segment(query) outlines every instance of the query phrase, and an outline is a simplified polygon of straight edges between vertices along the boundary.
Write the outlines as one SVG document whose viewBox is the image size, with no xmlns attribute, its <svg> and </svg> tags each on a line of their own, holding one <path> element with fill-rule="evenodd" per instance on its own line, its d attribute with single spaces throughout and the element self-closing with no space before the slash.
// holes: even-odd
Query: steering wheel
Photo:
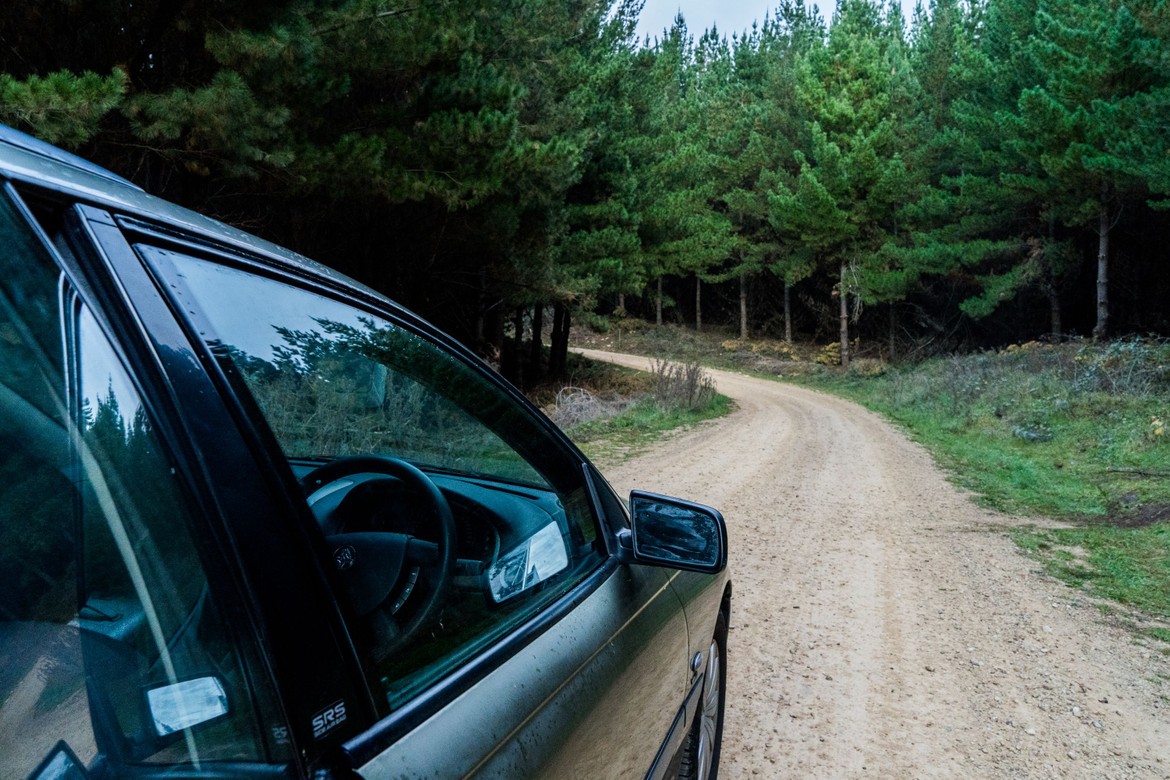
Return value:
<svg viewBox="0 0 1170 780">
<path fill-rule="evenodd" d="M 443 605 L 456 561 L 456 528 L 449 504 L 432 480 L 416 467 L 398 458 L 376 455 L 363 455 L 338 458 L 313 470 L 300 479 L 300 483 L 307 497 L 324 486 L 348 476 L 364 473 L 384 474 L 398 479 L 412 491 L 426 499 L 436 522 L 437 542 L 422 540 L 407 534 L 359 529 L 326 536 L 331 566 L 337 572 L 355 614 L 366 620 L 372 629 L 375 660 L 381 660 L 415 634 Z M 404 621 L 396 615 L 409 593 L 392 602 L 392 596 L 406 589 L 396 587 L 403 573 L 417 567 L 427 568 L 431 585 L 421 602 Z"/>
</svg>

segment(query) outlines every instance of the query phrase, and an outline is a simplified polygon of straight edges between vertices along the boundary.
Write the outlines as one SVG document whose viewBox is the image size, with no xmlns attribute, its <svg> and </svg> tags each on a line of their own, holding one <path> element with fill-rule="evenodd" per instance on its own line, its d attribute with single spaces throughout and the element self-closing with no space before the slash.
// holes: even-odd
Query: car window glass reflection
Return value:
<svg viewBox="0 0 1170 780">
<path fill-rule="evenodd" d="M 517 401 L 450 350 L 403 326 L 319 294 L 267 277 L 146 246 L 137 249 L 161 274 L 214 355 L 244 382 L 302 486 L 308 508 L 323 534 L 327 569 L 352 638 L 385 712 L 402 704 L 575 584 L 602 561 L 601 546 L 580 463 Z"/>
<path fill-rule="evenodd" d="M 270 281 L 209 263 L 185 262 L 179 274 L 216 330 L 212 346 L 238 367 L 288 458 L 348 455 L 373 452 L 398 456 L 422 464 L 547 486 L 547 480 L 488 426 L 494 423 L 505 425 L 514 412 L 504 404 L 492 410 L 494 394 L 461 364 L 416 335 L 318 295 L 276 285 Z M 167 253 L 145 248 L 141 251 L 156 258 Z M 477 409 L 478 417 L 468 414 L 468 407 Z"/>
<path fill-rule="evenodd" d="M 78 618 L 82 655 L 90 672 L 88 690 L 107 737 L 118 744 L 102 748 L 115 750 L 125 763 L 164 764 L 260 759 L 266 756 L 234 640 L 211 593 L 186 523 L 187 507 L 143 402 L 88 309 L 72 299 L 65 322 L 79 374 L 73 405 L 81 438 L 77 444 L 78 465 L 85 481 L 81 492 L 82 602 Z M 160 693 L 197 679 L 212 680 L 224 694 L 223 708 L 186 719 L 182 728 L 161 729 Z M 177 703 L 193 711 L 194 696 Z"/>
</svg>

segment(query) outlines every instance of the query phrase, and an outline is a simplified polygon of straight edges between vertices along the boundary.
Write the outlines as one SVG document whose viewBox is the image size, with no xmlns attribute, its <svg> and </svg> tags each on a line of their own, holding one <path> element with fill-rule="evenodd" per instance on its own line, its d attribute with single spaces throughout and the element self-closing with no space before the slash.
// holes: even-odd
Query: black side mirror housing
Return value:
<svg viewBox="0 0 1170 780">
<path fill-rule="evenodd" d="M 619 559 L 627 563 L 636 563 L 713 574 L 721 572 L 727 565 L 728 544 L 725 520 L 719 511 L 707 506 L 671 497 L 640 491 L 632 491 L 630 495 L 630 530 L 619 533 Z"/>
</svg>

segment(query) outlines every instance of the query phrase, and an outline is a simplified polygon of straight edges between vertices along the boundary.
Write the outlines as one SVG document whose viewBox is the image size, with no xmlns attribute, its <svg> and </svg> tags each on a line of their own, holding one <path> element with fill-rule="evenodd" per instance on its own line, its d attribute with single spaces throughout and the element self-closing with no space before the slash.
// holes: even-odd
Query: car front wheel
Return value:
<svg viewBox="0 0 1170 780">
<path fill-rule="evenodd" d="M 725 614 L 721 612 L 717 621 L 715 634 L 711 641 L 708 653 L 699 708 L 684 745 L 679 774 L 680 780 L 713 780 L 717 778 L 722 736 L 726 685 L 726 647 L 727 625 Z"/>
</svg>

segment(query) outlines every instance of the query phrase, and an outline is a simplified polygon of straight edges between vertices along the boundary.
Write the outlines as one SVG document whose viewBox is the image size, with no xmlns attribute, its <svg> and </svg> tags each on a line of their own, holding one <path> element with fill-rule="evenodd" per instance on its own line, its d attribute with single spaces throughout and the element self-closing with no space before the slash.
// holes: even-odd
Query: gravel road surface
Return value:
<svg viewBox="0 0 1170 780">
<path fill-rule="evenodd" d="M 717 388 L 739 406 L 733 414 L 671 437 L 654 451 L 605 468 L 619 492 L 635 487 L 678 495 L 719 507 L 728 519 L 734 592 L 729 649 L 729 688 L 721 776 L 728 778 L 1170 778 L 1170 665 L 1162 644 L 1142 640 L 1099 609 L 1091 598 L 1046 577 L 1007 538 L 1006 528 L 1030 521 L 988 513 L 945 479 L 928 454 L 890 425 L 854 404 L 796 387 L 715 370 Z M 585 354 L 645 370 L 647 358 L 583 350 Z"/>
</svg>

